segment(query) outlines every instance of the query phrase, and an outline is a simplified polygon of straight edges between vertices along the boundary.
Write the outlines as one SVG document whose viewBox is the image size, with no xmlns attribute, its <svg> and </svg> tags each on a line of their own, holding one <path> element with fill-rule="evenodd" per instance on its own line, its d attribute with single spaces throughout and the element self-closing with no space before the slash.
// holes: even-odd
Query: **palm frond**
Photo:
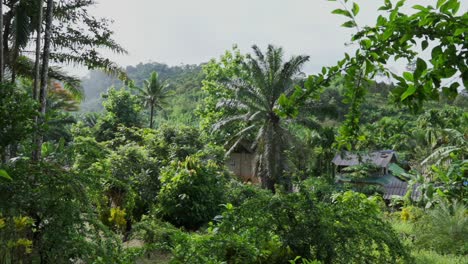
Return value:
<svg viewBox="0 0 468 264">
<path fill-rule="evenodd" d="M 241 115 L 237 115 L 229 117 L 228 117 L 217 122 L 212 126 L 212 130 L 215 131 L 219 130 L 225 126 L 233 122 L 241 120 L 246 120 L 248 119 L 250 115 L 248 114 L 245 114 Z"/>
<path fill-rule="evenodd" d="M 437 149 L 421 162 L 421 165 L 425 165 L 429 163 L 439 164 L 439 163 L 445 159 L 449 158 L 451 153 L 461 150 L 461 148 L 460 147 L 452 146 L 448 146 L 444 147 L 441 147 Z"/>
<path fill-rule="evenodd" d="M 15 9 L 15 16 L 13 22 L 13 31 L 14 43 L 15 49 L 20 49 L 26 47 L 29 41 L 33 28 L 31 24 L 30 12 L 30 8 L 29 1 L 21 0 L 18 5 Z"/>
</svg>

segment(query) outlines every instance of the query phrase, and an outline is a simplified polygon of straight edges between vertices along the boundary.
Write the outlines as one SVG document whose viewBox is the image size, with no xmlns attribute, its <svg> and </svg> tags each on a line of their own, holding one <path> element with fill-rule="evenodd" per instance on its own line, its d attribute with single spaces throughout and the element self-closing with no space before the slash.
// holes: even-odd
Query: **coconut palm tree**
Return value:
<svg viewBox="0 0 468 264">
<path fill-rule="evenodd" d="M 233 99 L 221 100 L 218 106 L 227 110 L 228 116 L 214 125 L 214 130 L 233 122 L 243 122 L 246 126 L 235 135 L 231 142 L 234 142 L 229 150 L 228 155 L 240 144 L 251 135 L 255 135 L 252 146 L 256 151 L 256 164 L 254 172 L 261 180 L 262 186 L 274 192 L 276 184 L 281 184 L 290 190 L 290 180 L 286 175 L 290 168 L 286 154 L 292 138 L 288 130 L 288 124 L 292 119 L 278 115 L 279 101 L 282 94 L 290 94 L 294 89 L 294 79 L 300 72 L 302 66 L 310 58 L 306 56 L 294 56 L 288 61 L 283 61 L 283 49 L 269 45 L 265 55 L 257 46 L 253 46 L 254 56 L 248 56 L 243 65 L 250 76 L 246 79 L 228 80 L 227 85 L 228 89 L 232 89 L 235 95 Z"/>
<path fill-rule="evenodd" d="M 144 102 L 145 106 L 150 108 L 150 128 L 153 128 L 154 110 L 157 109 L 162 110 L 165 105 L 166 107 L 168 97 L 170 97 L 171 93 L 169 90 L 169 86 L 167 82 L 160 79 L 158 73 L 154 71 L 151 75 L 149 79 L 144 81 L 143 88 L 135 87 L 140 93 L 139 98 Z"/>
</svg>

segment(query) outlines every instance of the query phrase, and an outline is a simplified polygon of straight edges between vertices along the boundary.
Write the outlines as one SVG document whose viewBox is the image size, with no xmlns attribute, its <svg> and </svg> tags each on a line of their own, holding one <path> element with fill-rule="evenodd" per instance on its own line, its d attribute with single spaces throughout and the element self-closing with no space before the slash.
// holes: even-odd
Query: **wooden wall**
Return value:
<svg viewBox="0 0 468 264">
<path fill-rule="evenodd" d="M 230 170 L 243 181 L 245 182 L 249 181 L 253 183 L 257 183 L 259 181 L 253 175 L 254 154 L 243 152 L 241 153 L 232 153 L 227 162 L 227 165 Z"/>
</svg>

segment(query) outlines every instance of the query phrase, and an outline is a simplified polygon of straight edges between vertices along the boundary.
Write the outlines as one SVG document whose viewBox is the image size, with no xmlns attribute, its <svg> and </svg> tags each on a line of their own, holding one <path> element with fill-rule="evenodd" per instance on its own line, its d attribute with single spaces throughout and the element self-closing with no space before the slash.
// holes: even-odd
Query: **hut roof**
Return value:
<svg viewBox="0 0 468 264">
<path fill-rule="evenodd" d="M 352 166 L 369 163 L 375 165 L 379 167 L 387 167 L 391 161 L 396 162 L 396 152 L 392 150 L 383 150 L 381 151 L 377 151 L 365 154 L 359 154 L 347 152 L 341 154 L 337 154 L 332 161 L 336 166 Z"/>
<path fill-rule="evenodd" d="M 406 195 L 408 188 L 410 185 L 406 182 L 401 180 L 394 176 L 390 174 L 385 175 L 380 177 L 369 177 L 361 179 L 353 180 L 343 176 L 339 176 L 338 179 L 339 182 L 363 183 L 368 184 L 376 184 L 384 187 L 384 192 L 383 199 L 390 200 L 393 196 L 398 196 L 402 197 Z M 419 183 L 412 186 L 411 198 L 414 202 L 421 198 L 421 192 L 419 189 Z"/>
<path fill-rule="evenodd" d="M 384 185 L 385 191 L 383 199 L 390 200 L 392 197 L 396 196 L 400 196 L 401 197 L 405 196 L 408 190 L 411 186 L 407 182 L 403 181 L 397 179 L 386 185 Z M 418 187 L 419 187 L 419 184 L 416 184 L 412 186 L 411 195 L 411 200 L 416 201 L 420 200 L 421 198 L 421 192 Z"/>
<path fill-rule="evenodd" d="M 252 147 L 252 143 L 246 140 L 241 140 L 243 141 L 238 142 L 233 151 L 231 152 L 234 153 L 254 153 L 255 151 L 256 150 Z"/>
</svg>

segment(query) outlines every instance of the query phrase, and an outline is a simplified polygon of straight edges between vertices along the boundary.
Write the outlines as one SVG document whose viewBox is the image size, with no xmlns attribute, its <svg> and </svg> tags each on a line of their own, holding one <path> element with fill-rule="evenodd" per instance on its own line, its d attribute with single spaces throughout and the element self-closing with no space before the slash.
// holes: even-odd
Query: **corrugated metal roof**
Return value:
<svg viewBox="0 0 468 264">
<path fill-rule="evenodd" d="M 405 196 L 408 190 L 409 184 L 406 182 L 396 179 L 398 180 L 384 186 L 385 191 L 384 196 L 383 198 L 388 200 L 392 198 L 394 196 L 398 196 L 402 197 Z M 413 185 L 411 195 L 411 200 L 416 201 L 420 199 L 421 197 L 421 192 L 418 187 L 419 187 L 419 184 L 415 184 L 417 185 Z"/>
<path fill-rule="evenodd" d="M 396 163 L 396 153 L 391 150 L 385 150 L 383 151 L 377 151 L 366 154 L 361 154 L 361 155 L 354 153 L 346 152 L 342 154 L 337 154 L 332 161 L 336 166 L 352 166 L 369 163 L 375 165 L 379 167 L 388 167 L 388 165 L 392 160 Z"/>
<path fill-rule="evenodd" d="M 397 196 L 401 197 L 405 196 L 408 190 L 408 183 L 399 179 L 391 174 L 388 174 L 383 176 L 377 177 L 369 177 L 362 179 L 352 180 L 342 175 L 337 176 L 337 180 L 341 182 L 359 183 L 372 184 L 377 184 L 384 187 L 384 192 L 383 199 L 390 200 L 393 196 Z M 413 186 L 411 197 L 412 201 L 416 201 L 420 199 L 421 195 L 418 184 Z"/>
</svg>

